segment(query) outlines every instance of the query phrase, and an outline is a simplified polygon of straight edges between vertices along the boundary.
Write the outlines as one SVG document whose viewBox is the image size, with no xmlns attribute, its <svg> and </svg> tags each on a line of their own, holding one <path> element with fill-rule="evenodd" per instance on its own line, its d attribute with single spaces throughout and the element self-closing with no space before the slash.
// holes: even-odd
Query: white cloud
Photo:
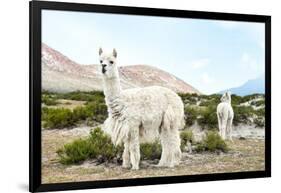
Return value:
<svg viewBox="0 0 281 193">
<path fill-rule="evenodd" d="M 214 83 L 214 79 L 210 77 L 210 75 L 206 72 L 204 72 L 201 76 L 201 82 L 204 84 L 209 84 L 207 85 Z"/>
<path fill-rule="evenodd" d="M 204 59 L 200 59 L 192 61 L 191 64 L 192 68 L 195 69 L 199 69 L 203 68 L 209 64 L 210 62 L 210 60 L 205 58 Z"/>
</svg>

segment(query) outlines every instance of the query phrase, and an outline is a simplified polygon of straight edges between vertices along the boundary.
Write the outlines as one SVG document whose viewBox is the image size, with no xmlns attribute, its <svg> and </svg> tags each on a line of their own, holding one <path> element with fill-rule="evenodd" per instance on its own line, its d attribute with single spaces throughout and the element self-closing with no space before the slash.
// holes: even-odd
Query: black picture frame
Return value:
<svg viewBox="0 0 281 193">
<path fill-rule="evenodd" d="M 30 20 L 30 67 L 30 78 L 29 76 L 30 92 L 29 104 L 30 110 L 30 121 L 29 166 L 29 192 L 70 190 L 117 187 L 159 184 L 207 181 L 251 178 L 271 177 L 271 17 L 264 15 L 255 15 L 211 12 L 163 9 L 136 7 L 114 6 L 58 2 L 36 1 L 29 2 Z M 41 64 L 41 11 L 44 9 L 55 10 L 108 13 L 154 16 L 203 19 L 222 20 L 236 21 L 259 22 L 265 24 L 265 82 L 266 86 L 265 95 L 265 146 L 265 171 L 258 171 L 229 173 L 206 174 L 182 176 L 174 176 L 116 180 L 94 181 L 75 182 L 50 184 L 42 184 L 41 179 Z"/>
</svg>

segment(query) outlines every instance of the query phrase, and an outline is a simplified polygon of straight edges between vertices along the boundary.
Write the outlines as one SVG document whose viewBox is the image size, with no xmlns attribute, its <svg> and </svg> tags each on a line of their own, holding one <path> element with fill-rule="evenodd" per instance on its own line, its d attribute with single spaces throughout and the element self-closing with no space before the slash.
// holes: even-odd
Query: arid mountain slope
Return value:
<svg viewBox="0 0 281 193">
<path fill-rule="evenodd" d="M 60 92 L 67 92 L 80 90 L 81 91 L 102 90 L 102 83 L 101 74 L 98 65 L 82 65 L 75 62 L 70 59 L 59 52 L 51 48 L 45 44 L 42 44 L 42 88 L 45 90 Z M 119 70 L 122 88 L 125 89 L 137 87 L 143 87 L 155 85 L 166 87 L 171 89 L 177 92 L 186 93 L 200 93 L 195 88 L 169 73 L 154 67 L 147 65 L 134 65 L 130 66 L 123 66 L 119 67 Z"/>
</svg>

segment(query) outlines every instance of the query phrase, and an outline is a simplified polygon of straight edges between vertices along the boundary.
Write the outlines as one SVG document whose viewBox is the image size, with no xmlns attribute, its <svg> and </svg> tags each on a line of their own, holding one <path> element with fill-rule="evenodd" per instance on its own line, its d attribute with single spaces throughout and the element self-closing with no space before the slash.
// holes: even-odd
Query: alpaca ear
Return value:
<svg viewBox="0 0 281 193">
<path fill-rule="evenodd" d="M 231 95 L 230 91 L 228 91 L 227 90 L 226 95 L 229 99 L 231 96 Z"/>
<path fill-rule="evenodd" d="M 116 59 L 117 56 L 117 53 L 114 47 L 113 51 L 113 55 Z"/>
<path fill-rule="evenodd" d="M 99 54 L 100 56 L 103 52 L 102 48 L 99 48 Z"/>
<path fill-rule="evenodd" d="M 225 94 L 227 94 L 228 99 L 231 99 L 231 92 L 229 91 Z"/>
</svg>

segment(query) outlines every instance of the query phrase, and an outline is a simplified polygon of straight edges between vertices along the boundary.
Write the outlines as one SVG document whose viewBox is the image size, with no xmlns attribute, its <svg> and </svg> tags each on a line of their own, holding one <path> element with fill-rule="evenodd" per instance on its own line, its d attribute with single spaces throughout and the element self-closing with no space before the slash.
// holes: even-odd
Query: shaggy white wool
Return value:
<svg viewBox="0 0 281 193">
<path fill-rule="evenodd" d="M 217 113 L 219 130 L 220 136 L 224 139 L 228 139 L 232 140 L 232 124 L 234 116 L 234 113 L 231 104 L 231 96 L 230 92 L 225 92 L 221 98 L 221 102 L 217 107 Z"/>
<path fill-rule="evenodd" d="M 143 142 L 151 142 L 160 137 L 162 148 L 162 152 L 159 166 L 172 167 L 179 164 L 181 156 L 179 129 L 183 129 L 184 125 L 184 106 L 180 97 L 174 92 L 169 89 L 158 86 L 121 90 L 119 76 L 116 64 L 116 58 L 117 54 L 115 50 L 111 53 L 107 54 L 100 50 L 100 60 L 102 68 L 104 88 L 105 100 L 108 107 L 108 117 L 104 124 L 103 128 L 111 137 L 114 144 L 116 145 L 124 143 L 123 163 L 123 167 L 130 167 L 132 163 L 132 169 L 139 169 L 140 153 L 139 144 Z"/>
</svg>

